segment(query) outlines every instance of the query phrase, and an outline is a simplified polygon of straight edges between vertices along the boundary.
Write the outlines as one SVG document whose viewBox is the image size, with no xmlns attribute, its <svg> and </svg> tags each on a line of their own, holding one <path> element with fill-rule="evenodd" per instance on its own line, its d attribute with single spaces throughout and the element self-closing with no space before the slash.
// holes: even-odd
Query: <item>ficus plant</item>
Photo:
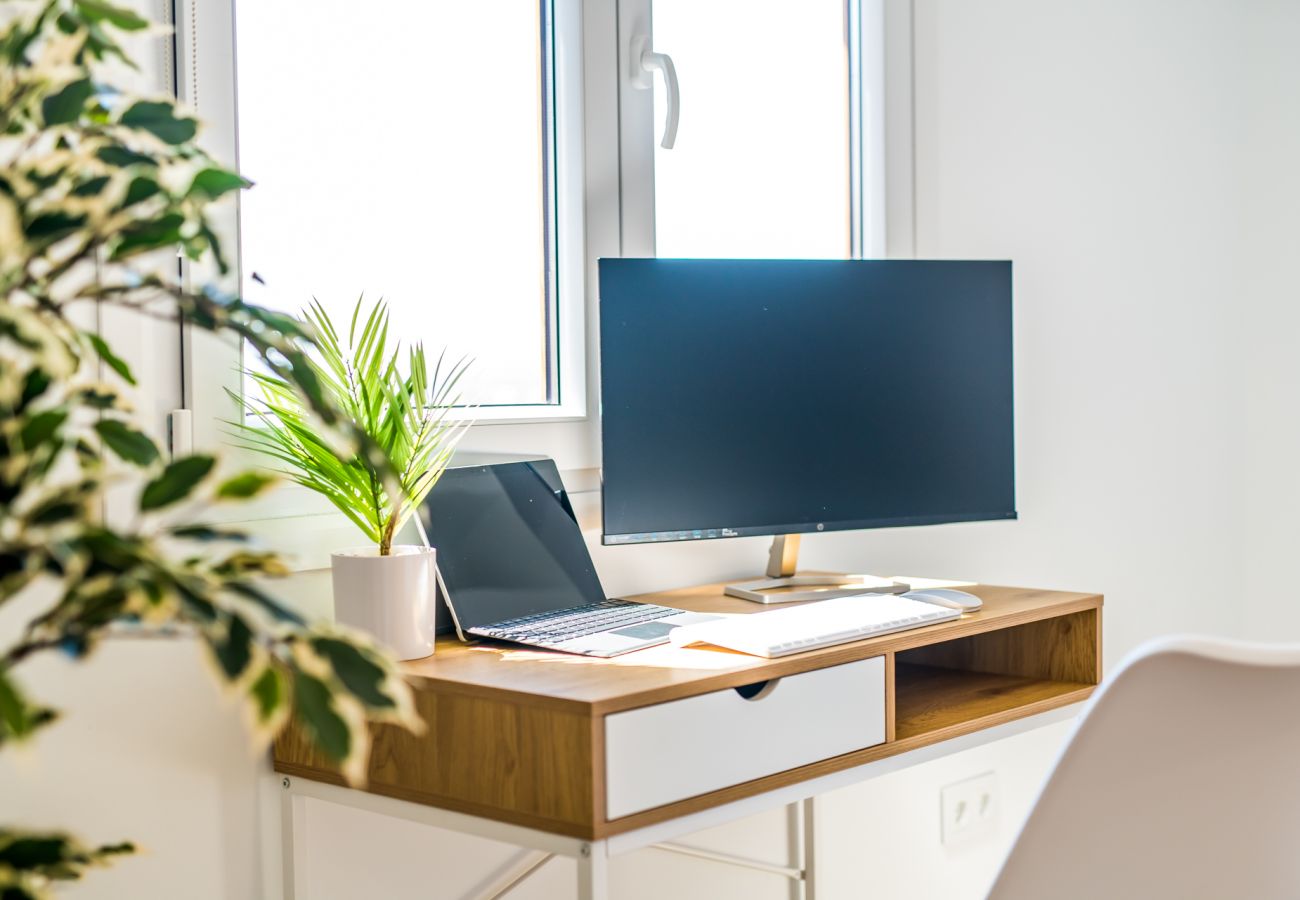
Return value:
<svg viewBox="0 0 1300 900">
<path fill-rule="evenodd" d="M 139 15 L 104 0 L 42 0 L 38 4 L 0 2 L 0 561 L 0 609 L 21 596 L 43 605 L 10 645 L 0 644 L 0 751 L 51 726 L 59 714 L 38 701 L 22 675 L 25 662 L 48 652 L 83 659 L 123 632 L 190 636 L 206 649 L 217 675 L 243 703 L 256 740 L 266 742 L 291 719 L 355 783 L 365 775 L 371 720 L 421 729 L 410 691 L 388 654 L 358 635 L 307 621 L 275 598 L 266 580 L 287 571 L 278 555 L 253 546 L 243 534 L 203 519 L 212 504 L 237 504 L 263 492 L 273 479 L 261 471 L 223 474 L 216 458 L 203 453 L 167 458 L 136 418 L 129 403 L 133 369 L 103 338 L 80 327 L 86 309 L 112 307 L 237 337 L 300 407 L 303 420 L 328 438 L 339 460 L 364 460 L 381 484 L 396 486 L 399 473 L 377 443 L 340 408 L 308 357 L 323 337 L 307 322 L 250 304 L 215 287 L 183 288 L 175 277 L 175 252 L 228 268 L 211 219 L 211 206 L 248 185 L 238 174 L 216 163 L 196 143 L 199 122 L 170 99 L 140 99 L 102 79 L 106 61 L 130 62 L 118 38 L 152 27 Z M 50 897 L 51 885 L 134 848 L 128 843 L 89 848 L 65 833 L 33 833 L 0 821 L 0 895 L 7 899 Z M 129 496 L 134 515 L 105 517 L 106 493 Z"/>
<path fill-rule="evenodd" d="M 364 298 L 359 298 L 353 310 L 344 346 L 338 329 L 321 303 L 314 301 L 302 314 L 318 338 L 308 360 L 326 398 L 379 447 L 398 474 L 391 488 L 384 482 L 383 471 L 364 456 L 341 459 L 311 425 L 312 412 L 299 391 L 281 374 L 249 368 L 244 375 L 260 389 L 260 400 L 231 394 L 246 412 L 244 420 L 233 422 L 246 447 L 269 456 L 284 466 L 281 473 L 325 497 L 377 545 L 380 556 L 390 556 L 395 536 L 438 481 L 468 423 L 449 418 L 461 398 L 455 391 L 468 365 L 464 360 L 448 367 L 440 355 L 431 373 L 423 346 L 417 343 L 408 348 L 404 366 L 400 346 L 388 352 L 389 314 L 382 300 L 373 304 L 363 319 Z"/>
</svg>

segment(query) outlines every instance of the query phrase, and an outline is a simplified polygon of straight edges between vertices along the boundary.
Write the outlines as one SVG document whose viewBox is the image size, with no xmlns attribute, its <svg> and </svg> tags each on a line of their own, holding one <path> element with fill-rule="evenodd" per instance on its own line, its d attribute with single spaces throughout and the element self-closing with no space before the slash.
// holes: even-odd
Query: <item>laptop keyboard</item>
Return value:
<svg viewBox="0 0 1300 900">
<path fill-rule="evenodd" d="M 606 601 L 526 616 L 472 629 L 473 633 L 500 639 L 528 643 L 542 643 L 551 644 L 679 614 L 682 610 L 624 600 L 611 599 Z"/>
</svg>

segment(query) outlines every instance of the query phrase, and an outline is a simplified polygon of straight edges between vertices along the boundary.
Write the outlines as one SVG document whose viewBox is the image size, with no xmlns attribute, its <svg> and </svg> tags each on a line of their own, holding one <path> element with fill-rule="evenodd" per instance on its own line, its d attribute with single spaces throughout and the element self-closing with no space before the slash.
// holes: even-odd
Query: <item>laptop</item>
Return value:
<svg viewBox="0 0 1300 900">
<path fill-rule="evenodd" d="M 548 458 L 514 459 L 500 462 L 455 465 L 444 473 L 426 501 L 430 527 L 428 533 L 444 583 L 448 608 L 462 641 L 472 636 L 596 657 L 610 657 L 666 643 L 671 629 L 719 617 L 606 597 L 554 462 Z"/>
</svg>

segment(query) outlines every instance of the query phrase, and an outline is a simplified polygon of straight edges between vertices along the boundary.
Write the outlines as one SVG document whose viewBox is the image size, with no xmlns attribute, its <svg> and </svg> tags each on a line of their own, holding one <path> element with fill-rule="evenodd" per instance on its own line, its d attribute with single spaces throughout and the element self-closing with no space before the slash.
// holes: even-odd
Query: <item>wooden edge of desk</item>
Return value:
<svg viewBox="0 0 1300 900">
<path fill-rule="evenodd" d="M 761 665 L 704 676 L 685 684 L 666 685 L 649 690 L 629 693 L 588 705 L 593 715 L 602 715 L 781 677 L 987 633 L 1090 610 L 1097 610 L 1099 616 L 1103 601 L 1102 595 L 1083 595 L 1075 600 L 1001 616 L 996 619 L 982 619 L 976 614 L 925 628 L 915 629 L 764 661 Z M 1100 660 L 1100 643 L 1096 656 Z M 1096 672 L 1100 676 L 1100 662 Z"/>
<path fill-rule="evenodd" d="M 1084 701 L 1093 693 L 1096 687 L 1087 687 L 1032 704 L 947 728 L 942 731 L 903 740 L 893 740 L 857 751 L 611 821 L 598 821 L 590 825 L 529 815 L 521 812 L 462 801 L 395 784 L 372 783 L 362 789 L 370 793 L 586 840 L 596 840 L 648 826 L 889 757 L 945 740 Z M 293 777 L 299 777 L 346 787 L 347 783 L 339 773 L 317 767 L 301 765 L 276 759 L 272 765 L 276 772 Z M 603 723 L 595 719 L 593 730 L 594 749 L 603 749 Z M 596 797 L 600 810 L 604 807 L 603 776 Z M 595 759 L 603 775 L 603 755 L 602 751 Z"/>
<path fill-rule="evenodd" d="M 889 653 L 884 656 L 885 724 L 885 739 L 887 743 L 895 741 L 896 733 L 896 653 Z"/>
<path fill-rule="evenodd" d="M 745 657 L 745 666 L 702 675 L 687 682 L 663 684 L 591 701 L 556 696 L 541 692 L 469 683 L 438 675 L 421 673 L 417 663 L 404 668 L 405 677 L 417 688 L 493 701 L 502 700 L 565 712 L 599 716 L 831 666 L 1012 627 L 1090 609 L 1100 610 L 1105 599 L 1100 594 L 1078 594 L 1072 599 L 983 620 L 978 613 L 937 625 L 834 646 L 771 660 Z M 670 596 L 648 595 L 660 598 L 665 605 L 672 605 Z"/>
<path fill-rule="evenodd" d="M 414 678 L 421 713 L 431 724 L 430 734 L 419 739 L 391 726 L 378 726 L 368 792 L 587 840 L 626 832 L 1074 703 L 1088 698 L 1101 676 L 1101 596 L 1077 594 L 984 619 L 977 614 L 933 626 L 791 656 L 590 702 L 458 682 L 434 676 Z M 605 714 L 879 656 L 884 658 L 886 677 L 885 741 L 880 744 L 610 821 L 605 819 Z M 290 729 L 275 742 L 274 769 L 285 774 L 341 785 L 344 781 Z M 999 639 L 999 633 L 1022 627 L 1019 647 L 1034 645 L 1033 652 L 1021 653 L 1014 638 Z M 962 673 L 1004 679 L 961 685 Z M 1010 659 L 1003 667 L 983 665 L 1000 653 Z M 1076 624 L 1035 625 L 1058 617 Z M 944 704 L 957 701 L 961 708 L 951 713 Z"/>
</svg>

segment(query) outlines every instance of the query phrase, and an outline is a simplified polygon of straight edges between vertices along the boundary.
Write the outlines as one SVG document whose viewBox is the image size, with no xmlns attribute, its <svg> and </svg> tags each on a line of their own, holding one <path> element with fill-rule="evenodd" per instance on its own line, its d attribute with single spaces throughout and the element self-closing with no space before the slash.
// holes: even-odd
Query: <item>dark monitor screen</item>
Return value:
<svg viewBox="0 0 1300 900">
<path fill-rule="evenodd" d="M 604 542 L 614 544 L 1015 518 L 1012 362 L 1012 271 L 1010 262 L 902 261 L 601 259 L 599 272 L 603 467 Z"/>
<path fill-rule="evenodd" d="M 428 535 L 462 629 L 466 629 L 527 615 L 606 599 L 554 463 L 546 459 L 458 467 L 446 470 L 426 500 L 429 522 Z"/>
</svg>

